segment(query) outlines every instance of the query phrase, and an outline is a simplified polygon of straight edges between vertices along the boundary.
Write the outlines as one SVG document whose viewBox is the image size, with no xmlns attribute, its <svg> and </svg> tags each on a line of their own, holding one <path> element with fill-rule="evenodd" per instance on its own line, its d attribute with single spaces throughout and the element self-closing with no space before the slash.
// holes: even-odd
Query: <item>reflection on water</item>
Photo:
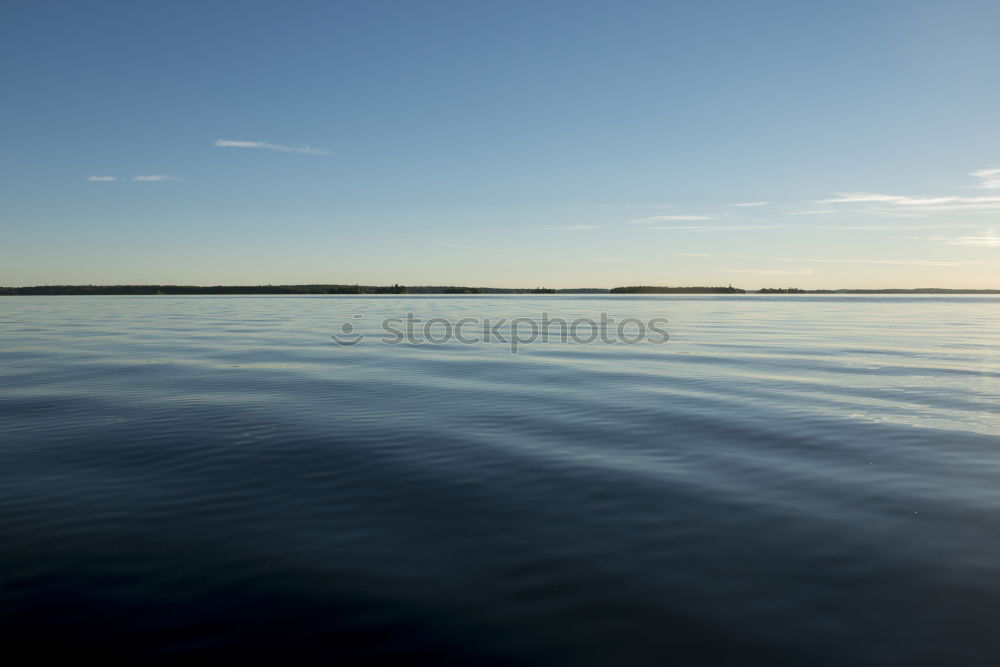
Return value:
<svg viewBox="0 0 1000 667">
<path fill-rule="evenodd" d="M 1000 611 L 1000 303 L 996 297 L 674 296 L 559 296 L 517 297 L 13 297 L 0 300 L 0 612 L 5 643 L 63 655 L 138 658 L 217 657 L 272 659 L 318 654 L 343 662 L 611 665 L 663 665 L 672 661 L 726 664 L 997 664 L 1000 642 L 993 628 Z M 667 317 L 670 341 L 664 345 L 534 344 L 512 355 L 504 344 L 382 345 L 375 341 L 384 317 L 539 317 L 543 311 L 557 317 Z M 370 337 L 354 347 L 335 346 L 328 337 L 348 320 Z"/>
</svg>

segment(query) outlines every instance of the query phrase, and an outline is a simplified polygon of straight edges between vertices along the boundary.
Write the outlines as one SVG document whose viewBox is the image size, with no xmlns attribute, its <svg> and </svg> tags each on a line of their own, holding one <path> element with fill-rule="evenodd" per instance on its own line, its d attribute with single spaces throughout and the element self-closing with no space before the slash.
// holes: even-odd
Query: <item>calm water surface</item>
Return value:
<svg viewBox="0 0 1000 667">
<path fill-rule="evenodd" d="M 283 660 L 312 656 L 328 663 L 556 665 L 775 664 L 1000 665 L 1000 297 L 723 296 L 557 296 L 519 297 L 11 297 L 0 299 L 0 629 L 5 646 L 61 656 L 137 659 Z M 504 344 L 384 345 L 377 342 L 380 319 L 412 311 L 420 317 L 609 316 L 670 319 L 668 344 L 534 343 L 512 355 Z M 357 346 L 337 346 L 329 338 L 346 320 L 371 335 Z"/>
</svg>

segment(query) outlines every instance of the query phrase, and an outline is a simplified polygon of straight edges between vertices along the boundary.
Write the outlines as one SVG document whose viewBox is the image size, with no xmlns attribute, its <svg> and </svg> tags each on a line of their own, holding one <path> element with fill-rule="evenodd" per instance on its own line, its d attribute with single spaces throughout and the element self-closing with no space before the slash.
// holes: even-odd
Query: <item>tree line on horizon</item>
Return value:
<svg viewBox="0 0 1000 667">
<path fill-rule="evenodd" d="M 203 286 L 181 285 L 50 285 L 19 287 L 0 287 L 0 295 L 8 296 L 119 295 L 135 296 L 158 295 L 332 295 L 433 294 L 541 294 L 564 293 L 608 293 L 607 288 L 578 288 L 557 290 L 543 287 L 529 288 L 501 288 L 458 286 L 404 286 L 397 284 L 386 286 L 330 284 L 312 284 L 308 285 L 255 285 Z"/>
<path fill-rule="evenodd" d="M 554 289 L 539 287 L 533 289 L 456 286 L 404 286 L 397 284 L 382 286 L 331 284 L 313 284 L 309 285 L 203 286 L 177 285 L 50 285 L 19 287 L 0 287 L 0 296 L 78 296 L 117 295 L 124 296 L 169 295 L 410 295 L 435 294 L 641 294 L 745 294 L 749 291 L 734 287 L 676 286 L 629 286 L 610 288 L 580 288 Z M 761 294 L 1000 294 L 998 289 L 899 288 L 876 289 L 823 289 L 809 290 L 790 287 L 786 288 L 763 288 L 755 292 Z"/>
<path fill-rule="evenodd" d="M 743 294 L 747 291 L 730 285 L 725 287 L 720 286 L 712 287 L 701 286 L 689 287 L 642 286 L 632 286 L 611 288 L 610 293 L 637 294 L 661 294 L 678 293 L 711 294 Z"/>
</svg>

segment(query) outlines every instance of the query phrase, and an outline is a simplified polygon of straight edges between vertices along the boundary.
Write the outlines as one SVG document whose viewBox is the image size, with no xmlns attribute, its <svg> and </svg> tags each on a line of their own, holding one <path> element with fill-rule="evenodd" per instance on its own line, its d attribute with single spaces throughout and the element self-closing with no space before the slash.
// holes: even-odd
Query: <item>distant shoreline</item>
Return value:
<svg viewBox="0 0 1000 667">
<path fill-rule="evenodd" d="M 512 294 L 777 294 L 903 294 L 1000 294 L 1000 289 L 893 288 L 879 289 L 827 289 L 805 290 L 793 288 L 750 290 L 731 287 L 702 287 L 636 286 L 609 288 L 571 288 L 567 289 L 529 288 L 505 288 L 450 286 L 405 286 L 397 285 L 381 286 L 317 284 L 310 285 L 203 286 L 167 285 L 63 285 L 16 287 L 0 287 L 0 296 L 97 296 L 116 295 L 127 296 L 160 295 L 174 296 L 183 295 L 343 295 Z"/>
</svg>

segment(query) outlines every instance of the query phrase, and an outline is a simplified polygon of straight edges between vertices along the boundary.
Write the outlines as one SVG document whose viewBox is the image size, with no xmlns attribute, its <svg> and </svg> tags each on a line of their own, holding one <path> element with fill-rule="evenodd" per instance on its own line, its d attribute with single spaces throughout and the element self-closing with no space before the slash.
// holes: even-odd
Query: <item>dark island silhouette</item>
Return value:
<svg viewBox="0 0 1000 667">
<path fill-rule="evenodd" d="M 895 288 L 879 289 L 828 289 L 806 290 L 795 288 L 765 288 L 755 291 L 728 286 L 707 287 L 703 286 L 628 286 L 609 288 L 578 288 L 554 289 L 542 287 L 530 288 L 505 288 L 458 286 L 405 286 L 398 284 L 379 286 L 352 284 L 308 284 L 304 285 L 226 285 L 208 286 L 180 285 L 51 285 L 16 287 L 0 287 L 0 296 L 72 296 L 237 295 L 427 295 L 528 294 L 778 294 L 1000 294 L 998 289 Z"/>
<path fill-rule="evenodd" d="M 544 287 L 528 288 L 504 288 L 457 286 L 404 286 L 397 284 L 382 286 L 352 284 L 264 285 L 230 285 L 204 286 L 182 285 L 158 285 L 52 285 L 17 287 L 0 287 L 0 296 L 83 296 L 114 295 L 130 296 L 161 295 L 370 295 L 392 294 L 399 295 L 414 294 L 564 294 L 609 293 L 608 288 L 575 288 L 558 290 Z"/>
<path fill-rule="evenodd" d="M 961 289 L 939 288 L 894 288 L 872 289 L 823 289 L 807 290 L 789 287 L 790 288 L 762 288 L 756 292 L 760 294 L 875 294 L 923 294 L 927 295 L 934 294 L 1000 294 L 1000 289 Z"/>
<path fill-rule="evenodd" d="M 746 290 L 735 288 L 731 285 L 724 287 L 706 287 L 702 286 L 690 287 L 641 286 L 616 287 L 610 290 L 610 293 L 617 294 L 675 294 L 679 293 L 684 294 L 745 294 Z"/>
</svg>

